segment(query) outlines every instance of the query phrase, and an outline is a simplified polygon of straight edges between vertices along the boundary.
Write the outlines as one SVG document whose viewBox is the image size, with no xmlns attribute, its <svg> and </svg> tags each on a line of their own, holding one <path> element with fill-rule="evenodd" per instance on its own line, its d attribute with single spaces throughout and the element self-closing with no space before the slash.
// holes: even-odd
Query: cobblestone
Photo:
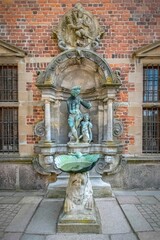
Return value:
<svg viewBox="0 0 160 240">
<path fill-rule="evenodd" d="M 137 204 L 135 205 L 139 211 L 150 225 L 155 231 L 160 231 L 160 213 L 159 215 L 160 209 L 160 204 L 153 204 L 155 205 L 147 204 Z"/>
<path fill-rule="evenodd" d="M 0 204 L 0 231 L 4 231 L 5 229 L 13 219 L 19 211 L 20 210 L 22 205 L 16 204 Z"/>
</svg>

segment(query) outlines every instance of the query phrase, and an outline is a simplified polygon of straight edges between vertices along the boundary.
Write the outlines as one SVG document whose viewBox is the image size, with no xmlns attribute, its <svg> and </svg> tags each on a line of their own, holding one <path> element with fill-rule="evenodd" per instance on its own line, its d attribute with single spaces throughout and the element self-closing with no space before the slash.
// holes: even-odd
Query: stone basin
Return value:
<svg viewBox="0 0 160 240">
<path fill-rule="evenodd" d="M 55 158 L 55 163 L 58 169 L 59 169 L 64 172 L 73 173 L 80 173 L 85 172 L 90 170 L 94 167 L 96 163 L 99 159 L 100 158 L 100 154 L 83 154 L 79 152 L 77 152 L 77 153 L 65 155 L 60 155 Z"/>
</svg>

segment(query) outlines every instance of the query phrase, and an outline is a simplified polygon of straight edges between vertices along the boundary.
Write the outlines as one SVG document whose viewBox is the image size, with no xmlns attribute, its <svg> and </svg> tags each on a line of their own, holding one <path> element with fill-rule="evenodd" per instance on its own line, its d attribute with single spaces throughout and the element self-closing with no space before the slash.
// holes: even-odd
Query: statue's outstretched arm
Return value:
<svg viewBox="0 0 160 240">
<path fill-rule="evenodd" d="M 92 105 L 89 101 L 87 101 L 80 99 L 80 103 L 86 108 L 89 109 L 93 106 Z"/>
</svg>

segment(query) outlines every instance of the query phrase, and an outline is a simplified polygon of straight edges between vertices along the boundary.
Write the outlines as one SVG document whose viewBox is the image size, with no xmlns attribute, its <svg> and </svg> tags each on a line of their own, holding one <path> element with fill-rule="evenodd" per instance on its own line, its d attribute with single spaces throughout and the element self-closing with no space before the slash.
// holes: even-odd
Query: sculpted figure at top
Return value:
<svg viewBox="0 0 160 240">
<path fill-rule="evenodd" d="M 75 48 L 79 47 L 96 49 L 97 48 L 99 44 L 100 38 L 102 38 L 103 32 L 99 25 L 99 24 L 96 18 L 89 12 L 84 9 L 80 3 L 77 3 L 74 7 L 74 8 L 68 11 L 62 18 L 58 26 L 59 27 L 52 32 L 57 35 L 59 47 L 63 50 L 67 50 L 71 48 Z"/>
<path fill-rule="evenodd" d="M 83 115 L 80 109 L 80 107 L 81 105 L 86 108 L 89 109 L 92 107 L 91 103 L 80 98 L 79 96 L 81 88 L 78 86 L 74 86 L 71 90 L 71 96 L 68 98 L 67 103 L 68 111 L 69 115 L 68 122 L 70 129 L 69 138 L 70 136 L 70 142 L 74 142 L 78 143 L 79 142 L 81 127 L 81 122 L 83 119 Z M 84 127 L 84 123 L 82 128 L 83 129 Z M 89 138 L 88 141 L 89 143 Z M 88 122 L 88 119 L 87 120 Z"/>
</svg>

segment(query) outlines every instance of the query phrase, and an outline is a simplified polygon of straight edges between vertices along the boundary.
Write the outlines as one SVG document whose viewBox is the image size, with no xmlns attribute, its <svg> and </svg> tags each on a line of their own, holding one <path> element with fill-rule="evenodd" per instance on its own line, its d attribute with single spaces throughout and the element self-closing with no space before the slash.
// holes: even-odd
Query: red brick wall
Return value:
<svg viewBox="0 0 160 240">
<path fill-rule="evenodd" d="M 97 52 L 101 54 L 106 58 L 130 58 L 133 52 L 140 47 L 154 42 L 160 39 L 160 0 L 154 0 L 150 1 L 148 0 L 80 0 L 85 9 L 93 13 L 98 19 L 100 24 L 105 30 L 105 34 L 101 42 L 101 46 Z M 54 27 L 56 27 L 60 19 L 68 10 L 72 8 L 77 1 L 73 0 L 66 1 L 62 0 L 0 0 L 0 35 L 1 39 L 26 51 L 29 57 L 49 57 L 57 55 L 60 51 L 58 48 L 56 39 L 51 39 L 52 31 Z M 111 65 L 112 69 L 120 69 L 122 74 L 122 86 L 117 96 L 117 100 L 121 102 L 128 102 L 128 91 L 135 91 L 134 83 L 128 83 L 128 76 L 129 72 L 134 72 L 134 65 L 122 64 L 116 65 Z M 120 139 L 126 144 L 124 151 L 127 152 L 129 144 L 134 144 L 134 136 L 128 135 L 128 127 L 134 124 L 134 116 L 128 116 L 128 107 L 119 107 L 115 112 L 115 116 L 121 119 L 124 125 L 124 132 Z M 33 76 L 33 82 L 27 82 L 26 89 L 33 92 L 33 99 L 35 102 L 40 100 L 41 96 L 39 90 L 35 87 L 36 71 L 45 69 L 48 63 L 33 64 L 30 63 L 26 65 L 26 72 L 32 72 Z M 43 118 L 44 113 L 42 107 L 35 106 L 33 110 L 33 116 L 27 116 L 27 124 L 34 124 Z M 39 140 L 33 135 L 31 135 L 27 137 L 28 143 L 34 143 Z"/>
<path fill-rule="evenodd" d="M 96 15 L 100 23 L 105 29 L 105 34 L 99 52 L 105 54 L 105 57 L 110 58 L 128 57 L 131 56 L 132 52 L 141 46 L 160 39 L 160 4 L 159 0 L 94 0 L 81 0 L 81 2 L 85 8 L 85 9 L 90 11 L 95 15 Z M 1 20 L 0 28 L 1 38 L 27 51 L 29 56 L 51 56 L 56 55 L 59 51 L 57 46 L 57 42 L 51 39 L 51 34 L 53 29 L 57 24 L 61 16 L 74 6 L 77 1 L 71 0 L 70 1 L 60 0 L 0 0 L 0 22 Z"/>
</svg>

